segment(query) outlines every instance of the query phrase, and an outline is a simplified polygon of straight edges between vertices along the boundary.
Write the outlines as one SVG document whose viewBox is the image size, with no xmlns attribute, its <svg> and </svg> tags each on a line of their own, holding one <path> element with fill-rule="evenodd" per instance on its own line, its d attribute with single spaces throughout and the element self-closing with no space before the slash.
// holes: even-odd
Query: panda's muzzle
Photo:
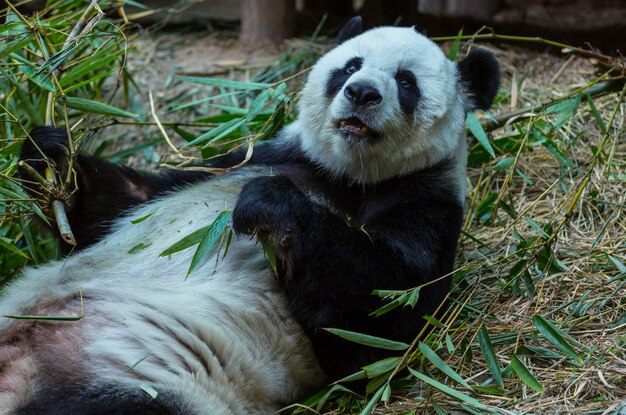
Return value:
<svg viewBox="0 0 626 415">
<path fill-rule="evenodd" d="M 346 138 L 353 139 L 360 141 L 367 141 L 372 139 L 379 138 L 381 134 L 364 123 L 363 121 L 356 117 L 351 117 L 337 121 L 336 127 Z"/>
</svg>

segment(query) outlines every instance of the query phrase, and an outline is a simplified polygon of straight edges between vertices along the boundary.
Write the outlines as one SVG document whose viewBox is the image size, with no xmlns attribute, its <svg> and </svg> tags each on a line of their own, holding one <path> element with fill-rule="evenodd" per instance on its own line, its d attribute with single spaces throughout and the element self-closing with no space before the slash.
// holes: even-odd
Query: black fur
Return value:
<svg viewBox="0 0 626 415">
<path fill-rule="evenodd" d="M 496 95 L 500 84 L 500 71 L 498 62 L 492 53 L 484 49 L 476 48 L 471 51 L 467 57 L 458 64 L 461 79 L 470 95 L 471 103 L 467 111 L 472 111 L 476 109 L 487 110 L 491 106 Z"/>
<path fill-rule="evenodd" d="M 351 76 L 354 73 L 362 67 L 363 60 L 359 56 L 351 59 L 345 64 L 343 68 L 334 69 L 330 74 L 326 84 L 325 91 L 326 97 L 331 98 L 336 95 Z"/>
<path fill-rule="evenodd" d="M 255 230 L 267 235 L 276 247 L 280 261 L 279 268 L 292 312 L 311 340 L 321 365 L 334 378 L 350 373 L 367 363 L 387 355 L 382 351 L 350 343 L 324 331 L 324 327 L 337 327 L 410 343 L 423 323 L 418 316 L 431 314 L 442 301 L 449 289 L 449 277 L 423 289 L 415 313 L 398 310 L 377 318 L 367 316 L 384 303 L 370 293 L 375 289 L 400 289 L 418 286 L 448 273 L 452 270 L 455 248 L 462 220 L 462 207 L 444 174 L 450 168 L 447 161 L 433 168 L 404 177 L 391 179 L 373 186 L 351 186 L 340 181 L 330 183 L 318 172 L 302 172 L 302 166 L 277 166 L 278 176 L 255 178 L 243 188 L 233 215 L 233 224 L 236 232 L 252 234 Z M 314 203 L 303 193 L 302 188 L 323 194 L 333 206 L 332 210 Z"/>
<path fill-rule="evenodd" d="M 363 33 L 362 19 L 361 16 L 355 16 L 349 20 L 346 24 L 340 31 L 337 37 L 336 44 L 338 45 L 346 41 Z"/>
<path fill-rule="evenodd" d="M 405 114 L 409 116 L 413 115 L 417 106 L 418 100 L 419 102 L 420 93 L 415 76 L 410 70 L 401 70 L 396 76 L 396 81 L 398 85 L 398 97 L 400 105 Z"/>
<path fill-rule="evenodd" d="M 89 385 L 59 385 L 55 387 L 50 387 L 33 394 L 33 397 L 10 415 L 177 415 L 182 414 L 195 415 L 186 406 L 179 403 L 179 398 L 160 391 L 155 399 L 139 388 L 133 389 L 125 386 L 100 384 L 95 386 Z"/>
</svg>

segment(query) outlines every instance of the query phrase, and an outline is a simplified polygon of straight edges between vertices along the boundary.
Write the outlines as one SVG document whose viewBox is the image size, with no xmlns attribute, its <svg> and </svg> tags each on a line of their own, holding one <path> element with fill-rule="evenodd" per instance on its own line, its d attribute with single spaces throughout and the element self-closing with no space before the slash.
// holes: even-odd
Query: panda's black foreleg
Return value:
<svg viewBox="0 0 626 415">
<path fill-rule="evenodd" d="M 68 219 L 77 243 L 76 249 L 82 249 L 96 242 L 109 231 L 110 222 L 131 207 L 149 200 L 160 193 L 174 187 L 206 177 L 206 173 L 182 171 L 167 171 L 162 174 L 152 174 L 144 173 L 94 157 L 77 154 L 72 167 L 75 177 L 68 185 L 63 194 L 51 194 L 50 190 L 33 179 L 32 173 L 22 166 L 19 170 L 19 176 L 27 192 L 39 201 L 48 215 L 52 198 L 63 198 Z M 51 127 L 37 127 L 23 143 L 19 159 L 32 167 L 44 178 L 46 169 L 52 169 L 60 182 L 65 182 L 70 164 L 67 136 L 65 130 Z M 66 251 L 70 248 L 59 238 Z"/>
<path fill-rule="evenodd" d="M 310 338 L 321 365 L 331 377 L 338 378 L 354 372 L 364 365 L 389 355 L 388 351 L 371 348 L 348 342 L 327 332 L 323 328 L 338 328 L 406 342 L 412 341 L 423 325 L 423 315 L 432 313 L 441 304 L 449 289 L 449 278 L 445 277 L 422 289 L 420 298 L 414 310 L 398 308 L 378 318 L 369 315 L 384 304 L 379 297 L 372 295 L 373 289 L 400 290 L 418 286 L 442 276 L 452 269 L 454 254 L 462 213 L 460 206 L 443 204 L 431 199 L 390 206 L 369 217 L 363 227 L 349 223 L 324 207 L 312 202 L 286 177 L 276 176 L 253 179 L 243 188 L 238 202 L 233 212 L 233 224 L 236 232 L 252 234 L 256 231 L 266 232 L 277 249 L 278 256 L 283 265 L 282 279 L 292 313 Z"/>
</svg>

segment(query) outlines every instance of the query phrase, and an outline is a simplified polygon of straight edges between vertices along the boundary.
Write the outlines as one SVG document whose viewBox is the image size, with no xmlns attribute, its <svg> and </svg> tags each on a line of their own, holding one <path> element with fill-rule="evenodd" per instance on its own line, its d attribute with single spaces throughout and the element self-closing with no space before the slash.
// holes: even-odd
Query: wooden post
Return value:
<svg viewBox="0 0 626 415">
<path fill-rule="evenodd" d="M 272 42 L 277 43 L 284 39 L 295 35 L 295 0 L 243 0 L 241 6 L 241 37 L 243 41 L 258 43 Z"/>
</svg>

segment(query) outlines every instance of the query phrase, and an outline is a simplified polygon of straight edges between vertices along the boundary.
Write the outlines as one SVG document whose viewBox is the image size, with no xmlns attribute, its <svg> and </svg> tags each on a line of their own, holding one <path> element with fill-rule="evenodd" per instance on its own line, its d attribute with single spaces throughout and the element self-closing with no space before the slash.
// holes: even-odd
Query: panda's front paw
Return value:
<svg viewBox="0 0 626 415">
<path fill-rule="evenodd" d="M 233 229 L 240 234 L 254 234 L 260 232 L 276 236 L 285 233 L 295 226 L 292 219 L 300 195 L 298 191 L 288 178 L 281 176 L 271 176 L 269 177 L 259 177 L 252 180 L 243 186 L 233 213 Z"/>
</svg>

